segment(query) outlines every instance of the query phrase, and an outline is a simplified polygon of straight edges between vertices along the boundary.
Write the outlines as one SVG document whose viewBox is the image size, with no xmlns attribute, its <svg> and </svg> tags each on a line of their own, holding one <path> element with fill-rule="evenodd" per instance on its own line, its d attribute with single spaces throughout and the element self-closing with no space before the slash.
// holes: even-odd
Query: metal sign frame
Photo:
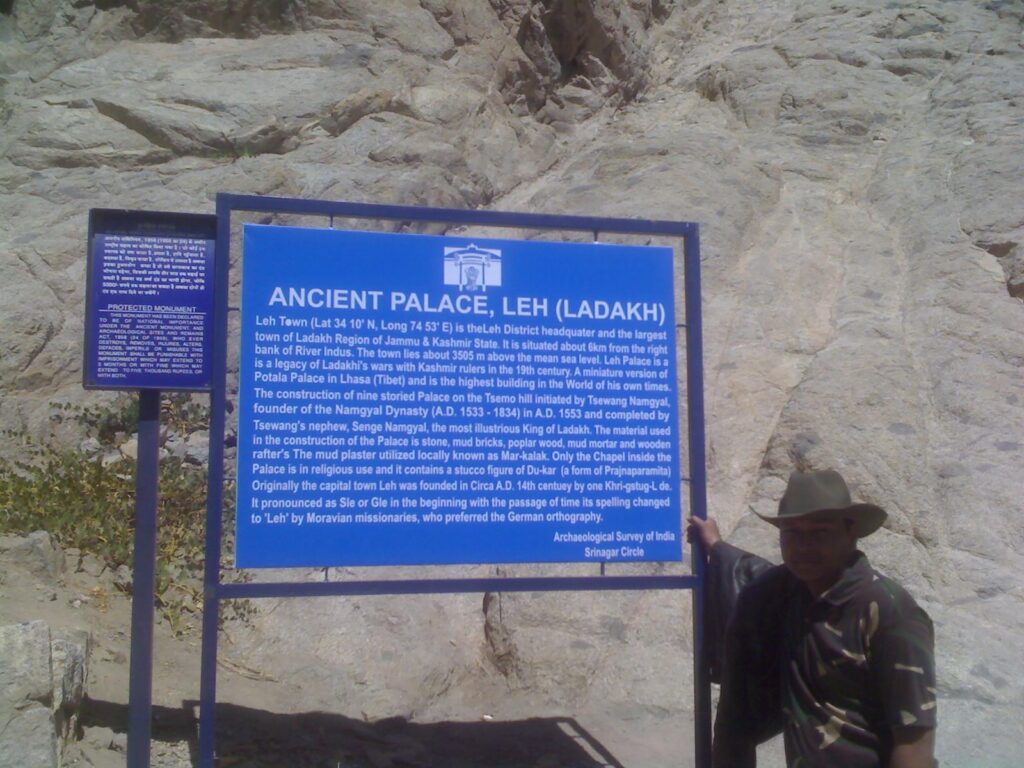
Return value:
<svg viewBox="0 0 1024 768">
<path fill-rule="evenodd" d="M 341 218 L 592 233 L 596 242 L 600 233 L 676 237 L 684 238 L 684 283 L 689 475 L 681 479 L 690 485 L 690 514 L 706 519 L 706 487 L 699 229 L 697 223 L 669 221 L 556 215 L 323 201 L 218 193 L 216 201 L 217 233 L 214 320 L 213 378 L 211 393 L 210 445 L 204 581 L 199 738 L 199 767 L 214 768 L 217 723 L 215 718 L 219 612 L 221 600 L 275 597 L 349 596 L 509 592 L 584 591 L 683 589 L 693 590 L 695 764 L 700 768 L 710 766 L 711 746 L 710 684 L 704 656 L 703 593 L 705 558 L 698 542 L 692 544 L 689 575 L 469 578 L 319 582 L 273 582 L 223 583 L 220 578 L 224 468 L 223 450 L 227 409 L 228 295 L 232 212 L 313 216 Z"/>
</svg>

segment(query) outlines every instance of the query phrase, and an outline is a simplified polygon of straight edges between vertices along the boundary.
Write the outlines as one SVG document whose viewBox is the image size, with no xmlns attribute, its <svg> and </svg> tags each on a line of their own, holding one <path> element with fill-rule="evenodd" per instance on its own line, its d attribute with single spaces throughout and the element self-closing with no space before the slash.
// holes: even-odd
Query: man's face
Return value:
<svg viewBox="0 0 1024 768">
<path fill-rule="evenodd" d="M 807 585 L 814 594 L 819 595 L 834 584 L 848 564 L 856 548 L 856 539 L 851 530 L 851 523 L 846 520 L 827 515 L 813 514 L 780 522 L 780 547 L 783 561 L 792 574 Z"/>
</svg>

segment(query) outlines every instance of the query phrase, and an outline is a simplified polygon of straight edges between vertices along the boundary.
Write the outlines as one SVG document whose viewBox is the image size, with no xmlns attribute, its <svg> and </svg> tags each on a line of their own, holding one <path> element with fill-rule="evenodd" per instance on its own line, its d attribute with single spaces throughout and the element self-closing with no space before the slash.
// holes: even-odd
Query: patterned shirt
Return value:
<svg viewBox="0 0 1024 768">
<path fill-rule="evenodd" d="M 873 569 L 861 552 L 828 592 L 816 598 L 782 566 L 773 566 L 742 551 L 723 543 L 713 549 L 711 568 L 735 569 L 739 559 L 747 562 L 744 570 L 760 574 L 740 591 L 726 637 L 721 696 L 715 734 L 715 765 L 721 768 L 744 768 L 755 765 L 754 746 L 781 728 L 784 733 L 787 762 L 791 768 L 885 768 L 893 747 L 893 728 L 903 726 L 936 727 L 933 625 L 928 617 L 903 588 Z"/>
</svg>

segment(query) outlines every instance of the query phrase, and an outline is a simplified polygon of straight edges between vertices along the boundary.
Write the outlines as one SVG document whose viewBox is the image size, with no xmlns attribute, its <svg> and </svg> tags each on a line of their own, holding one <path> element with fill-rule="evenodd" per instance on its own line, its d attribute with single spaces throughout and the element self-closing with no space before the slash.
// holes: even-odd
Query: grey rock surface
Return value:
<svg viewBox="0 0 1024 768">
<path fill-rule="evenodd" d="M 86 210 L 91 206 L 210 211 L 215 191 L 383 202 L 693 220 L 701 224 L 710 510 L 735 542 L 775 558 L 772 533 L 748 511 L 772 508 L 792 467 L 838 467 L 861 498 L 889 509 L 887 527 L 863 544 L 875 566 L 901 580 L 931 612 L 937 627 L 940 704 L 939 757 L 943 766 L 1016 767 L 1024 709 L 1024 685 L 1017 671 L 1024 607 L 1024 111 L 1024 6 L 1019 2 L 756 0 L 558 0 L 342 0 L 242 5 L 219 1 L 104 3 L 16 0 L 0 22 L 0 276 L 9 288 L 0 299 L 0 391 L 5 425 L 43 429 L 51 400 L 79 400 Z M 370 718 L 400 712 L 420 719 L 602 707 L 622 718 L 679 716 L 690 708 L 690 615 L 686 596 L 514 595 L 266 603 L 240 646 L 255 665 L 303 682 L 312 706 L 362 708 Z M 373 572 L 331 572 L 330 578 L 374 577 Z M 167 448 L 191 456 L 191 444 Z"/>
<path fill-rule="evenodd" d="M 50 580 L 58 578 L 65 571 L 66 559 L 63 551 L 46 531 L 36 531 L 25 536 L 0 536 L 0 563 L 8 573 L 14 568 L 37 579 Z"/>
<path fill-rule="evenodd" d="M 2 656 L 5 661 L 2 672 L 4 696 L 10 702 L 34 702 L 48 707 L 52 701 L 53 692 L 49 627 L 44 622 L 34 621 L 16 625 L 5 626 L 0 631 L 4 649 Z"/>
<path fill-rule="evenodd" d="M 81 702 L 81 683 L 84 673 L 84 660 L 67 653 L 69 645 L 63 642 L 52 648 L 50 629 L 42 620 L 0 627 L 0 764 L 6 768 L 54 768 L 58 767 L 62 732 L 56 724 L 54 710 L 62 711 L 65 703 L 71 708 Z M 53 651 L 58 650 L 60 677 L 55 690 L 53 671 Z M 77 690 L 74 685 L 76 677 L 79 683 Z"/>
<path fill-rule="evenodd" d="M 91 633 L 84 629 L 65 629 L 52 633 L 51 648 L 51 664 L 53 676 L 53 696 L 54 728 L 62 753 L 77 736 L 77 730 L 87 689 L 92 643 Z"/>
</svg>

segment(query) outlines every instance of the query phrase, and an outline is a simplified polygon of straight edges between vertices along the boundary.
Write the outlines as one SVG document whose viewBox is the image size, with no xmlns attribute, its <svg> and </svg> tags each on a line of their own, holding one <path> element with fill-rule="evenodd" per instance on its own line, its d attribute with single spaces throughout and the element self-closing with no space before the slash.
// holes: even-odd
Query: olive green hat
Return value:
<svg viewBox="0 0 1024 768">
<path fill-rule="evenodd" d="M 852 502 L 849 490 L 842 476 L 834 470 L 819 470 L 807 472 L 794 471 L 790 476 L 784 495 L 780 501 L 777 516 L 765 516 L 755 512 L 763 520 L 778 527 L 783 519 L 801 517 L 815 513 L 827 513 L 853 522 L 853 531 L 858 539 L 866 537 L 878 529 L 886 519 L 887 513 L 881 508 L 873 504 Z"/>
</svg>

